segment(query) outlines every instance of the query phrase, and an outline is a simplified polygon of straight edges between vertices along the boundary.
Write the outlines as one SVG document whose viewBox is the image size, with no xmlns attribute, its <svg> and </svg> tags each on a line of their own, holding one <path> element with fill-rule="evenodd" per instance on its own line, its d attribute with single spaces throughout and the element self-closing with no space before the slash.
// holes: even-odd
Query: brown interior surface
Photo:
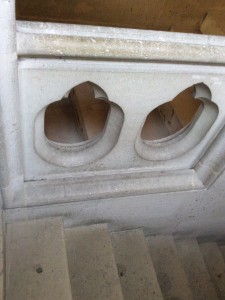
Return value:
<svg viewBox="0 0 225 300">
<path fill-rule="evenodd" d="M 194 33 L 225 34 L 225 0 L 139 0 L 116 0 L 112 1 L 98 0 L 17 0 L 17 19 L 22 20 L 28 20 L 58 22 L 80 24 L 110 26 L 130 28 L 158 30 L 169 31 Z M 203 21 L 207 22 L 202 26 Z"/>
<path fill-rule="evenodd" d="M 110 106 L 108 101 L 103 100 L 94 98 L 93 87 L 88 83 L 84 83 L 71 90 L 70 96 L 71 102 L 81 128 L 82 128 L 83 138 L 85 140 L 93 139 L 103 131 L 106 124 Z"/>
<path fill-rule="evenodd" d="M 148 114 L 146 120 L 142 129 L 141 135 L 142 139 L 151 141 L 156 140 L 167 137 L 176 133 L 192 122 L 201 104 L 201 101 L 193 98 L 192 94 L 193 90 L 193 87 L 190 87 L 175 97 L 173 100 L 163 104 L 158 107 Z"/>
<path fill-rule="evenodd" d="M 60 101 L 53 102 L 48 106 L 45 112 L 45 135 L 49 140 L 60 143 L 76 143 L 88 140 L 93 139 L 103 132 L 106 124 L 110 106 L 109 102 L 94 98 L 93 90 L 90 84 L 88 82 L 81 84 L 71 90 L 68 98 L 64 98 Z"/>
</svg>

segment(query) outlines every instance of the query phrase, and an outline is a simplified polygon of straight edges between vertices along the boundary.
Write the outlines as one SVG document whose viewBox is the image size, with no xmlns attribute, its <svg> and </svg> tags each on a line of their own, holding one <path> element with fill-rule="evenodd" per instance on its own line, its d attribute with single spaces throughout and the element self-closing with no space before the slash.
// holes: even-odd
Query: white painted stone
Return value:
<svg viewBox="0 0 225 300">
<path fill-rule="evenodd" d="M 164 299 L 170 299 L 189 300 L 193 299 L 186 275 L 179 259 L 175 244 L 172 236 L 152 236 L 147 238 L 150 253 L 156 272 L 161 289 Z"/>
<path fill-rule="evenodd" d="M 72 300 L 68 268 L 63 225 L 61 218 L 55 218 L 12 223 L 7 225 L 6 240 L 6 300 L 23 300 L 27 299 L 38 300 Z"/>
<path fill-rule="evenodd" d="M 19 90 L 18 75 L 18 68 L 16 39 L 15 1 L 0 1 L 0 31 L 1 29 L 0 41 L 0 108 L 0 183 L 1 193 L 4 199 L 14 203 L 23 201 L 24 198 L 23 191 L 24 176 L 23 171 L 22 139 L 21 130 Z"/>
<path fill-rule="evenodd" d="M 207 269 L 215 288 L 217 292 L 219 300 L 220 299 L 225 299 L 225 265 L 223 257 L 221 253 L 217 244 L 217 243 L 213 242 L 209 242 L 207 243 L 203 243 L 199 244 L 200 249 L 204 259 Z"/>
<path fill-rule="evenodd" d="M 188 191 L 191 189 L 199 190 L 204 188 L 202 182 L 198 180 L 198 178 L 193 170 L 185 170 L 171 171 L 166 173 L 145 171 L 140 168 L 133 170 L 126 170 L 102 172 L 84 172 L 74 175 L 73 178 L 63 179 L 32 181 L 27 182 L 24 184 L 26 204 L 28 206 L 51 204 L 66 202 L 83 201 L 97 199 L 102 199 L 111 197 L 116 198 L 120 196 L 127 196 L 149 194 L 153 194 L 178 191 Z M 13 204 L 5 206 L 10 208 Z M 170 181 L 172 177 L 174 181 Z"/>
<path fill-rule="evenodd" d="M 176 245 L 178 253 L 185 271 L 192 291 L 195 300 L 207 300 L 218 299 L 217 295 L 212 283 L 209 275 L 203 258 L 201 253 L 196 239 L 191 239 L 187 240 L 180 240 L 176 242 Z"/>
<path fill-rule="evenodd" d="M 210 62 L 224 63 L 225 59 L 224 52 L 225 43 L 223 38 L 180 33 L 127 29 L 105 27 L 58 24 L 25 22 L 17 22 L 17 28 L 19 32 L 18 37 L 18 44 L 19 54 L 25 56 L 34 55 L 71 56 L 69 57 L 99 58 L 123 60 L 128 59 L 151 61 L 171 61 L 211 63 Z M 206 43 L 208 47 L 205 47 Z"/>
<path fill-rule="evenodd" d="M 112 233 L 111 236 L 114 252 L 115 258 L 117 265 L 119 275 L 124 297 L 125 300 L 158 300 L 163 299 L 152 261 L 151 260 L 150 256 L 143 232 L 143 231 L 138 229 L 128 231 Z"/>
<path fill-rule="evenodd" d="M 106 300 L 104 299 L 113 300 L 123 300 L 122 292 L 118 275 L 109 233 L 107 231 L 107 225 L 95 225 L 66 229 L 65 233 L 66 239 L 66 243 L 71 284 L 73 299 L 76 300 Z"/>
<path fill-rule="evenodd" d="M 32 60 L 28 59 L 21 61 L 19 70 L 21 91 L 22 121 L 24 146 L 25 170 L 26 181 L 30 181 L 31 194 L 25 191 L 25 201 L 29 206 L 40 201 L 46 202 L 43 196 L 35 191 L 42 184 L 57 186 L 58 182 L 53 180 L 63 178 L 63 183 L 68 186 L 73 177 L 83 177 L 87 183 L 90 174 L 94 174 L 93 188 L 82 190 L 83 184 L 79 180 L 81 187 L 74 189 L 80 193 L 72 193 L 73 183 L 68 189 L 63 187 L 65 202 L 84 199 L 109 197 L 106 188 L 115 196 L 121 196 L 165 192 L 203 189 L 205 185 L 204 180 L 199 181 L 198 176 L 193 168 L 223 125 L 225 117 L 225 111 L 222 104 L 224 90 L 220 87 L 214 85 L 216 76 L 204 66 L 198 68 L 198 72 L 205 75 L 200 79 L 210 87 L 213 96 L 212 101 L 219 106 L 220 112 L 211 128 L 208 123 L 209 119 L 213 122 L 215 115 L 205 109 L 206 116 L 201 115 L 203 123 L 196 123 L 196 127 L 191 129 L 189 137 L 185 136 L 182 143 L 175 141 L 168 146 L 174 158 L 162 161 L 161 156 L 165 151 L 165 145 L 154 148 L 154 153 L 159 154 L 158 160 L 151 158 L 151 147 L 145 145 L 144 149 L 140 148 L 141 142 L 137 142 L 141 127 L 146 117 L 146 113 L 174 96 L 188 86 L 197 83 L 193 75 L 197 70 L 191 66 L 168 65 L 116 62 L 118 63 L 107 62 L 106 66 L 101 62 L 66 61 L 62 62 L 55 60 Z M 97 155 L 105 151 L 105 143 L 113 138 L 108 135 L 107 140 L 100 140 L 94 145 L 77 153 L 76 147 L 62 149 L 57 145 L 53 148 L 45 138 L 43 132 L 43 114 L 40 121 L 38 114 L 50 103 L 61 98 L 73 86 L 88 80 L 94 82 L 103 88 L 106 92 L 110 101 L 115 102 L 122 110 L 125 116 L 123 125 L 115 145 L 109 153 L 98 160 L 89 163 Z M 204 161 L 198 168 L 198 172 L 201 176 L 201 168 L 207 168 L 210 160 L 203 157 Z M 204 176 L 210 176 L 214 181 L 217 174 L 216 167 L 214 172 L 204 172 Z M 49 191 L 50 203 L 58 203 L 57 197 Z M 125 172 L 125 181 L 118 187 L 120 175 Z M 188 141 L 194 137 L 200 139 L 197 146 Z M 98 192 L 93 189 L 103 182 L 108 182 L 103 188 L 97 188 Z M 216 160 L 215 164 L 223 168 L 223 164 L 216 163 L 222 156 L 215 156 Z M 34 138 L 33 124 L 37 122 L 36 133 Z M 219 82 L 223 85 L 224 78 L 220 73 Z M 146 187 L 149 178 L 154 178 L 153 182 Z M 176 175 L 178 170 L 182 173 L 183 179 Z M 30 89 L 26 89 L 26 83 L 29 79 Z M 143 176 L 143 172 L 148 172 L 147 178 Z M 163 172 L 160 177 L 154 172 Z M 136 179 L 129 183 L 130 176 Z M 73 166 L 79 162 L 84 166 Z M 161 85 L 166 85 L 165 89 L 161 90 Z M 37 153 L 41 148 L 41 157 Z M 64 165 L 68 168 L 58 166 L 57 164 Z M 142 102 L 136 101 L 140 98 L 144 100 Z M 162 176 L 168 179 L 161 181 Z M 34 180 L 38 181 L 36 187 Z M 190 176 L 185 178 L 190 171 Z M 35 146 L 39 145 L 35 152 Z M 181 156 L 179 151 L 184 152 Z M 65 183 L 64 177 L 68 178 Z M 151 96 L 148 89 L 152 91 Z M 149 152 L 148 157 L 144 155 Z M 8 205 L 14 206 L 12 202 Z M 32 104 L 29 99 L 33 99 Z"/>
<path fill-rule="evenodd" d="M 37 131 L 36 139 L 44 139 L 43 128 L 39 126 L 39 113 L 50 103 L 60 99 L 72 88 L 81 82 L 90 81 L 98 85 L 107 93 L 109 101 L 116 103 L 122 110 L 125 116 L 123 126 L 116 144 L 112 150 L 104 157 L 95 162 L 81 166 L 73 166 L 73 160 L 67 169 L 66 173 L 72 177 L 74 173 L 80 173 L 85 171 L 94 172 L 109 170 L 147 168 L 151 171 L 161 171 L 193 168 L 196 163 L 224 123 L 225 113 L 222 102 L 225 92 L 221 86 L 214 86 L 215 75 L 210 73 L 210 69 L 206 69 L 202 66 L 198 68 L 198 74 L 201 73 L 201 79 L 197 80 L 192 76 L 196 75 L 196 69 L 191 66 L 148 64 L 120 62 L 109 62 L 105 63 L 94 61 L 90 62 L 76 61 L 66 61 L 62 62 L 55 60 L 33 60 L 27 59 L 21 61 L 19 68 L 21 95 L 23 138 L 24 142 L 25 171 L 25 180 L 31 180 L 43 178 L 50 178 L 52 174 L 60 176 L 65 173 L 65 168 L 56 165 L 50 160 L 51 154 L 59 155 L 60 151 L 50 146 L 53 151 L 43 148 L 45 160 L 38 155 L 34 148 L 38 141 L 34 143 L 34 124 L 35 122 Z M 207 114 L 202 123 L 197 123 L 188 134 L 188 140 L 193 138 L 195 131 L 199 133 L 194 136 L 199 138 L 197 145 L 190 143 L 185 147 L 178 143 L 173 152 L 173 159 L 161 160 L 161 158 L 144 159 L 140 155 L 142 148 L 138 147 L 139 143 L 134 147 L 148 113 L 161 104 L 170 100 L 187 87 L 200 82 L 207 84 L 212 93 L 212 102 L 219 106 L 220 113 L 216 119 L 214 125 L 210 126 L 211 113 Z M 216 75 L 222 86 L 225 82 L 225 75 Z M 61 159 L 67 161 L 67 167 L 69 163 L 68 157 L 62 153 Z M 187 148 L 181 156 L 180 150 L 176 153 L 176 149 Z M 99 140 L 95 148 L 101 150 L 101 144 Z M 164 150 L 155 146 L 157 151 L 162 154 Z M 74 150 L 70 148 L 69 153 L 77 154 L 74 146 Z M 26 83 L 29 79 L 30 88 L 26 89 Z M 218 72 L 224 71 L 223 67 Z M 31 159 L 33 164 L 28 164 Z M 136 99 L 142 99 L 141 103 Z M 164 89 L 160 89 L 163 84 Z M 203 130 L 207 128 L 207 133 Z M 148 151 L 151 152 L 151 146 Z"/>
<path fill-rule="evenodd" d="M 67 223 L 79 224 L 102 222 L 110 220 L 112 226 L 120 228 L 130 228 L 142 226 L 151 233 L 173 233 L 191 236 L 217 234 L 222 234 L 225 206 L 224 202 L 225 132 L 225 109 L 224 105 L 225 91 L 225 38 L 221 37 L 115 28 L 108 28 L 62 24 L 30 22 L 15 22 L 14 0 L 2 1 L 0 3 L 0 25 L 1 29 L 0 58 L 1 63 L 0 78 L 0 126 L 0 165 L 1 195 L 5 208 L 16 209 L 7 211 L 6 216 L 12 220 L 29 218 L 33 215 L 42 216 L 64 214 Z M 123 122 L 116 117 L 111 118 L 106 131 L 114 134 L 113 139 L 109 134 L 105 140 L 99 139 L 94 146 L 88 149 L 84 147 L 79 153 L 79 159 L 74 147 L 54 145 L 45 139 L 43 131 L 43 113 L 47 105 L 62 98 L 74 86 L 85 81 L 92 81 L 102 88 L 110 101 L 123 113 Z M 198 96 L 206 104 L 200 119 L 181 134 L 178 139 L 172 139 L 170 145 L 146 145 L 139 139 L 141 130 L 147 115 L 158 106 L 170 100 L 187 87 L 204 83 L 210 90 L 212 97 Z M 119 123 L 121 130 L 114 130 Z M 87 150 L 85 156 L 81 155 L 83 150 Z M 89 203 L 79 203 L 88 199 Z M 36 146 L 39 141 L 39 153 Z"/>
<path fill-rule="evenodd" d="M 197 191 L 171 193 L 151 194 L 138 196 L 116 197 L 103 198 L 97 200 L 81 201 L 51 205 L 46 205 L 34 206 L 15 209 L 9 209 L 5 210 L 5 218 L 11 222 L 18 220 L 23 220 L 29 218 L 37 218 L 63 215 L 66 227 L 76 226 L 108 222 L 111 229 L 115 231 L 133 228 L 139 228 L 144 227 L 145 231 L 148 235 L 157 234 L 175 234 L 179 237 L 194 237 L 198 236 L 224 238 L 225 219 L 224 192 L 225 194 L 224 178 L 222 175 L 209 190 Z M 61 193 L 57 199 L 60 202 Z M 65 192 L 61 186 L 62 194 Z M 41 194 L 41 199 L 45 194 Z M 54 190 L 54 184 L 51 189 Z"/>
</svg>

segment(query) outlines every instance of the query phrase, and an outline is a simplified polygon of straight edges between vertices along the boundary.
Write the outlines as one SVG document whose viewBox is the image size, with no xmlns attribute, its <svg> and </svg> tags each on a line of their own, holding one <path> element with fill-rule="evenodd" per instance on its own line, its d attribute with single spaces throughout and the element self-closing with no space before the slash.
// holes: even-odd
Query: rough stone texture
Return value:
<svg viewBox="0 0 225 300">
<path fill-rule="evenodd" d="M 151 260 L 145 238 L 142 230 L 135 230 L 113 233 L 111 235 L 115 258 L 117 265 L 119 275 L 124 297 L 125 300 L 158 300 L 163 299 L 156 275 L 153 264 Z"/>
<path fill-rule="evenodd" d="M 36 56 L 64 57 L 102 59 L 124 60 L 157 61 L 172 62 L 213 63 L 224 64 L 225 60 L 224 47 L 224 41 L 222 37 L 211 38 L 185 34 L 178 34 L 173 32 L 167 33 L 161 32 L 160 33 L 151 32 L 151 38 L 147 32 L 139 30 L 132 30 L 97 27 L 91 27 L 86 30 L 87 26 L 69 25 L 54 25 L 46 23 L 17 22 L 17 42 L 18 54 L 23 57 Z M 205 47 L 206 39 L 209 44 Z M 67 33 L 64 32 L 67 26 Z M 161 51 L 154 51 L 158 48 Z M 89 35 L 85 34 L 89 31 Z"/>
<path fill-rule="evenodd" d="M 107 231 L 107 225 L 92 225 L 94 226 L 81 227 L 69 229 L 65 231 L 68 260 L 71 282 L 73 300 L 106 300 L 123 300 L 123 298 L 115 261 L 109 233 Z"/>
<path fill-rule="evenodd" d="M 152 237 L 148 237 L 147 240 L 151 257 L 156 271 L 157 276 L 162 292 L 164 298 L 169 300 L 170 299 L 189 300 L 193 299 L 184 270 L 181 264 L 178 256 L 173 238 L 170 236 L 154 236 Z"/>
<path fill-rule="evenodd" d="M 213 283 L 215 288 L 218 295 L 218 298 L 224 300 L 225 298 L 225 265 L 223 257 L 218 247 L 217 243 L 209 242 L 211 243 L 203 243 L 199 245 L 202 254 L 209 274 Z"/>
<path fill-rule="evenodd" d="M 49 219 L 37 220 L 13 223 L 7 225 L 6 240 L 6 288 L 7 300 L 23 300 L 27 299 L 38 300 L 72 300 L 69 275 L 67 261 L 63 224 L 61 218 Z"/>
<path fill-rule="evenodd" d="M 208 273 L 202 256 L 196 239 L 191 239 L 187 240 L 181 240 L 176 242 L 176 245 L 178 253 L 185 271 L 192 291 L 195 300 L 207 300 L 218 299 L 218 298 Z"/>
<path fill-rule="evenodd" d="M 181 170 L 164 173 L 160 172 L 155 172 L 143 171 L 142 169 L 128 170 L 124 170 L 103 172 L 88 172 L 77 174 L 72 178 L 56 180 L 44 180 L 35 182 L 31 181 L 25 183 L 26 206 L 28 203 L 32 206 L 68 202 L 105 199 L 110 198 L 117 198 L 120 196 L 127 196 L 149 194 L 153 194 L 178 191 L 188 191 L 193 189 L 198 190 L 203 189 L 204 187 L 201 181 L 199 181 L 193 170 L 189 170 L 185 171 Z M 12 203 L 8 203 L 7 207 L 11 207 Z"/>
</svg>

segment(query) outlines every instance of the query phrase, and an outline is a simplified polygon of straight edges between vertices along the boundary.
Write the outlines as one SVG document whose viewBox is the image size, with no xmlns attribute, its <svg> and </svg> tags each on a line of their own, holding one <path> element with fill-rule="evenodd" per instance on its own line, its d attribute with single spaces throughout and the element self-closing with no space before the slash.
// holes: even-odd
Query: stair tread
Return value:
<svg viewBox="0 0 225 300">
<path fill-rule="evenodd" d="M 151 260 L 147 244 L 142 230 L 136 229 L 127 231 L 112 233 L 111 237 L 116 261 L 123 291 L 124 299 L 129 300 L 140 300 L 138 299 L 147 300 L 158 300 L 163 299 L 156 275 L 153 264 Z"/>
<path fill-rule="evenodd" d="M 219 249 L 221 253 L 224 260 L 225 262 L 225 245 L 221 245 L 223 246 L 219 246 Z"/>
<path fill-rule="evenodd" d="M 110 236 L 107 230 L 107 226 L 103 224 L 86 226 L 67 229 L 65 231 L 68 260 L 71 282 L 72 294 L 74 300 L 104 300 L 122 300 L 123 298 L 122 291 L 118 275 L 110 237 Z"/>
<path fill-rule="evenodd" d="M 66 252 L 64 236 L 63 222 L 61 218 L 55 218 L 53 219 L 46 219 L 29 221 L 12 223 L 7 225 L 6 242 L 6 284 L 7 300 L 22 300 L 26 299 L 39 300 L 72 300 Z"/>
<path fill-rule="evenodd" d="M 225 263 L 222 255 L 218 247 L 217 243 L 213 242 L 209 242 L 205 243 L 199 244 L 200 249 L 204 259 L 207 269 L 218 295 L 219 299 L 225 299 Z"/>
<path fill-rule="evenodd" d="M 151 237 L 147 237 L 146 239 L 148 243 L 150 253 L 156 272 L 162 292 L 165 300 L 170 299 L 189 300 L 193 299 L 184 270 L 179 259 L 176 249 L 175 243 L 172 236 L 155 236 Z"/>
<path fill-rule="evenodd" d="M 185 271 L 195 300 L 214 300 L 218 299 L 217 295 L 212 283 L 205 264 L 196 239 L 188 239 L 184 240 L 180 240 L 176 242 L 176 246 Z"/>
</svg>

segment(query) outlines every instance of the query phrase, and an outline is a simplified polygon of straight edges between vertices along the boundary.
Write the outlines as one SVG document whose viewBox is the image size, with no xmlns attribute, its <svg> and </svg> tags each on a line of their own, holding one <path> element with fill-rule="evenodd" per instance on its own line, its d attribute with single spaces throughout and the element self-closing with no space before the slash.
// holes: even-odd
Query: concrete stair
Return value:
<svg viewBox="0 0 225 300">
<path fill-rule="evenodd" d="M 122 292 L 117 272 L 116 265 L 109 233 L 107 231 L 107 225 L 92 225 L 92 226 L 73 228 L 65 230 L 66 241 L 68 257 L 68 264 L 70 272 L 70 277 L 73 299 L 79 300 L 106 299 L 113 300 L 115 299 L 122 300 L 123 298 Z"/>
<path fill-rule="evenodd" d="M 189 239 L 187 240 L 181 240 L 176 242 L 176 246 L 178 253 L 186 274 L 191 289 L 195 300 L 207 300 L 218 299 L 215 289 L 212 283 L 202 256 L 198 243 L 196 239 Z"/>
<path fill-rule="evenodd" d="M 6 240 L 6 300 L 42 299 L 55 300 L 72 300 L 65 244 L 63 224 L 61 218 L 50 219 L 38 220 L 27 222 L 19 222 L 7 225 Z"/>
<path fill-rule="evenodd" d="M 6 229 L 5 249 L 6 257 L 5 279 L 6 285 L 5 294 L 5 300 L 117 300 L 209 300 L 225 299 L 225 264 L 224 260 L 225 246 L 219 246 L 214 242 L 200 243 L 195 239 L 174 240 L 173 236 L 155 236 L 145 237 L 142 229 L 138 229 L 116 232 L 109 232 L 107 224 L 90 225 L 64 229 L 62 218 L 56 218 L 18 222 L 7 224 Z"/>
<path fill-rule="evenodd" d="M 159 282 L 164 298 L 165 299 L 175 299 L 186 300 L 193 299 L 184 270 L 178 256 L 174 240 L 173 240 L 172 236 L 156 236 L 152 237 L 148 237 L 147 240 L 149 247 L 150 254 L 152 258 L 158 278 Z"/>
<path fill-rule="evenodd" d="M 219 299 L 225 299 L 225 263 L 221 252 L 216 242 L 208 242 L 208 243 L 204 243 L 199 245 L 203 257 L 209 274 L 212 282 L 216 290 L 219 297 Z"/>
<path fill-rule="evenodd" d="M 111 234 L 112 242 L 119 275 L 124 297 L 124 299 L 129 300 L 134 300 L 139 299 L 146 300 L 150 299 L 154 300 L 159 299 L 163 299 L 155 271 L 148 249 L 143 232 L 142 230 L 131 230 L 129 231 L 117 232 Z"/>
</svg>

